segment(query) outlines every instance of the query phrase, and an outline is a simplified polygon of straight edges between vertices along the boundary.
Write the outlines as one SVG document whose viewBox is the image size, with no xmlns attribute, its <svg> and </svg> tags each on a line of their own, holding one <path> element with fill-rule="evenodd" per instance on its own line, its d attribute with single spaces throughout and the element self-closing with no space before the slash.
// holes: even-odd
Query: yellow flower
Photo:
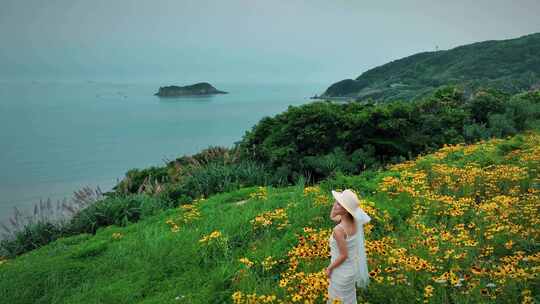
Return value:
<svg viewBox="0 0 540 304">
<path fill-rule="evenodd" d="M 244 264 L 248 267 L 252 267 L 254 263 L 247 258 L 243 257 L 244 258 L 240 258 L 239 261 Z"/>
<path fill-rule="evenodd" d="M 254 192 L 249 194 L 249 197 L 252 199 L 265 200 L 267 199 L 267 188 L 261 186 L 256 189 L 258 190 Z"/>
<path fill-rule="evenodd" d="M 272 256 L 269 256 L 265 258 L 262 263 L 264 270 L 270 270 L 274 265 L 278 263 L 279 262 L 274 260 L 273 261 Z"/>
<path fill-rule="evenodd" d="M 434 289 L 432 285 L 427 285 L 424 289 L 424 297 L 431 297 L 433 293 L 433 289 Z"/>
<path fill-rule="evenodd" d="M 380 276 L 378 276 L 373 279 L 378 283 L 382 283 L 384 279 L 384 277 Z"/>
<path fill-rule="evenodd" d="M 112 238 L 115 239 L 121 239 L 123 236 L 123 234 L 118 232 L 116 232 L 112 234 Z"/>
<path fill-rule="evenodd" d="M 236 302 L 234 303 L 238 303 L 242 298 L 242 292 L 238 291 L 237 290 L 234 294 L 233 292 L 232 299 Z"/>
<path fill-rule="evenodd" d="M 301 300 L 302 298 L 300 295 L 296 294 L 292 297 L 292 300 L 293 302 L 297 302 Z"/>
<path fill-rule="evenodd" d="M 213 239 L 216 239 L 222 236 L 221 232 L 217 230 L 216 230 L 205 236 L 198 241 L 202 243 L 207 242 Z"/>
<path fill-rule="evenodd" d="M 252 223 L 254 228 L 266 227 L 271 225 L 275 222 L 279 222 L 277 229 L 280 230 L 284 228 L 285 226 L 289 224 L 286 212 L 284 208 L 277 208 L 277 209 L 259 214 L 249 222 Z"/>
</svg>

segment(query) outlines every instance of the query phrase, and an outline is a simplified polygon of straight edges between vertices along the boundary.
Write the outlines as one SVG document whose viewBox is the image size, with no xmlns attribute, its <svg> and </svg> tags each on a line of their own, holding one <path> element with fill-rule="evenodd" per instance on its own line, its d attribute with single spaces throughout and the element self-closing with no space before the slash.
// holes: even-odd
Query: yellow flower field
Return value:
<svg viewBox="0 0 540 304">
<path fill-rule="evenodd" d="M 494 139 L 471 145 L 447 145 L 434 153 L 418 157 L 414 160 L 390 166 L 379 178 L 376 195 L 362 198 L 361 206 L 373 219 L 365 228 L 367 252 L 371 283 L 367 291 L 358 290 L 359 303 L 380 303 L 408 296 L 408 302 L 436 303 L 489 302 L 534 303 L 533 297 L 538 297 L 540 265 L 540 182 L 538 172 L 540 168 L 540 136 L 533 132 L 510 139 Z M 248 290 L 237 290 L 232 297 L 233 303 L 322 303 L 326 301 L 327 279 L 323 271 L 330 259 L 328 241 L 331 231 L 327 224 L 323 227 L 305 227 L 287 254 L 287 259 L 276 281 L 275 294 L 258 294 Z M 316 186 L 304 188 L 304 196 L 311 199 L 313 205 L 329 209 L 332 201 L 328 193 Z M 410 210 L 409 216 L 400 220 L 386 210 L 384 206 L 392 205 L 402 209 L 405 203 Z M 264 224 L 263 218 L 267 218 L 278 210 L 268 212 L 258 221 Z"/>
</svg>

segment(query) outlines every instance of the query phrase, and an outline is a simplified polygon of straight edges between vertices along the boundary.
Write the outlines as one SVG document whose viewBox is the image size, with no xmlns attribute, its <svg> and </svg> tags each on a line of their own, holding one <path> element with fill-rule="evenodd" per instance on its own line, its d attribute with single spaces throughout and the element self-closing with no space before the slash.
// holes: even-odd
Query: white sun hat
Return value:
<svg viewBox="0 0 540 304">
<path fill-rule="evenodd" d="M 331 190 L 332 194 L 335 199 L 357 220 L 362 224 L 368 223 L 372 219 L 364 211 L 360 206 L 360 202 L 356 194 L 350 189 L 346 189 L 342 192 Z"/>
</svg>

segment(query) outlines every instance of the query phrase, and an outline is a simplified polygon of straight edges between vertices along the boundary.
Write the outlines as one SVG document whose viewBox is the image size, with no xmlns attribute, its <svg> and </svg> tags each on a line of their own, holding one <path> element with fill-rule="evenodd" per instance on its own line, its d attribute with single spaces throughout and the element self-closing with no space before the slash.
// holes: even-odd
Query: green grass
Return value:
<svg viewBox="0 0 540 304">
<path fill-rule="evenodd" d="M 504 266 L 503 258 L 522 250 L 528 257 L 538 253 L 538 229 L 532 226 L 528 239 L 503 231 L 496 231 L 492 240 L 483 239 L 483 234 L 491 222 L 475 216 L 473 204 L 462 217 L 437 216 L 434 211 L 449 211 L 443 205 L 412 197 L 404 192 L 392 196 L 379 188 L 385 177 L 400 179 L 402 186 L 408 185 L 407 172 L 431 172 L 436 164 L 443 164 L 449 168 L 462 168 L 465 164 L 477 163 L 487 174 L 493 165 L 520 166 L 529 169 L 526 179 L 508 182 L 508 187 L 526 183 L 519 195 L 524 195 L 530 190 L 539 191 L 538 161 L 530 158 L 540 138 L 517 136 L 480 146 L 466 155 L 463 148 L 453 148 L 441 159 L 428 154 L 416 160 L 413 166 L 403 170 L 368 171 L 356 176 L 339 175 L 320 184 L 318 188 L 326 203 L 316 204 L 317 196 L 307 195 L 302 180 L 295 186 L 273 188 L 249 187 L 215 195 L 196 203 L 200 216 L 187 223 L 180 222 L 190 212 L 181 207 L 167 210 L 125 227 L 111 226 L 99 228 L 95 235 L 85 234 L 59 239 L 43 247 L 0 263 L 0 298 L 2 303 L 229 303 L 237 290 L 246 294 L 273 295 L 288 302 L 294 292 L 279 287 L 279 282 L 289 265 L 288 252 L 299 243 L 299 236 L 306 236 L 305 227 L 329 231 L 333 224 L 328 217 L 332 203 L 330 189 L 352 188 L 364 199 L 373 202 L 372 231 L 365 236 L 374 251 L 369 253 L 370 270 L 380 269 L 379 281 L 373 280 L 368 289 L 357 291 L 359 303 L 415 303 L 423 299 L 426 286 L 435 287 L 430 303 L 512 303 L 523 298 L 521 292 L 532 291 L 532 297 L 538 297 L 539 278 L 521 280 L 507 278 L 505 283 L 497 283 L 498 297 L 494 299 L 479 294 L 492 279 L 480 276 L 464 283 L 470 284 L 470 294 L 461 294 L 459 288 L 438 285 L 431 278 L 452 271 L 459 275 L 467 274 L 472 265 L 480 265 L 484 268 Z M 478 247 L 460 247 L 450 241 L 439 243 L 440 249 L 434 256 L 422 244 L 430 230 L 417 230 L 416 223 L 442 231 L 452 232 L 459 223 L 473 223 L 482 229 L 477 234 L 474 229 L 469 231 L 471 239 L 479 241 Z M 251 221 L 264 212 L 274 211 L 279 208 L 284 208 L 288 225 L 278 230 L 279 219 L 268 227 L 255 229 Z M 408 249 L 402 264 L 395 264 L 410 284 L 393 284 L 387 279 L 398 273 L 384 273 L 390 265 L 388 253 L 398 258 L 394 249 Z M 530 198 L 522 215 L 519 208 L 507 209 L 512 212 L 511 222 L 526 228 L 538 213 L 538 206 Z M 298 270 L 316 274 L 329 264 L 329 256 L 310 260 L 301 260 Z M 410 270 L 406 264 L 407 259 L 417 257 L 435 265 L 436 272 Z M 456 200 L 469 190 L 466 184 L 450 192 L 441 187 L 428 190 L 440 194 L 444 190 Z M 387 253 L 379 253 L 374 244 L 380 240 L 388 246 L 387 237 L 397 242 Z M 452 249 L 467 255 L 465 259 L 445 260 L 443 251 Z M 261 262 L 269 256 L 282 261 L 269 270 L 262 267 Z M 204 245 L 198 241 L 215 231 L 220 231 L 223 236 Z M 492 246 L 496 249 L 489 257 L 478 258 L 482 246 Z M 528 271 L 534 271 L 535 261 L 521 262 L 518 266 Z M 489 203 L 501 193 L 487 193 L 482 199 Z M 171 219 L 179 223 L 179 232 L 173 232 L 169 223 Z M 255 264 L 248 268 L 240 262 L 239 258 L 247 258 Z M 512 250 L 504 248 L 508 240 L 515 240 Z M 516 152 L 524 153 L 518 158 L 508 158 Z M 433 173 L 429 180 L 440 178 L 439 173 Z M 425 207 L 426 212 L 418 211 L 412 207 Z M 123 237 L 115 240 L 114 233 L 121 233 Z M 237 276 L 243 271 L 246 275 L 242 277 Z M 324 252 L 317 249 L 314 255 Z M 504 192 L 502 185 L 497 191 Z M 246 199 L 244 204 L 235 204 Z"/>
<path fill-rule="evenodd" d="M 229 280 L 241 266 L 233 261 L 248 255 L 252 259 L 261 259 L 268 255 L 285 257 L 291 243 L 296 239 L 295 232 L 299 232 L 304 225 L 309 225 L 314 217 L 321 214 L 322 210 L 303 208 L 309 203 L 303 196 L 303 187 L 268 188 L 268 200 L 249 199 L 245 204 L 237 205 L 233 203 L 247 198 L 256 189 L 252 187 L 214 196 L 200 203 L 200 218 L 184 226 L 180 225 L 180 231 L 174 234 L 165 220 L 182 215 L 183 211 L 178 207 L 126 227 L 109 226 L 98 230 L 95 236 L 86 234 L 60 239 L 46 246 L 20 256 L 0 266 L 0 298 L 7 303 L 207 303 L 230 302 L 232 292 Z M 272 230 L 253 235 L 250 220 L 262 212 L 285 206 L 289 202 L 298 202 L 297 206 L 289 209 L 289 219 L 293 226 L 282 233 Z M 219 230 L 229 238 L 230 253 L 225 255 L 203 257 L 198 239 L 214 230 Z M 256 283 L 258 289 L 273 288 L 275 277 L 269 277 L 265 281 Z M 116 231 L 125 235 L 117 241 L 111 237 Z M 258 245 L 259 250 L 251 255 L 249 248 L 253 245 Z M 174 300 L 178 296 L 185 296 L 180 300 Z"/>
</svg>

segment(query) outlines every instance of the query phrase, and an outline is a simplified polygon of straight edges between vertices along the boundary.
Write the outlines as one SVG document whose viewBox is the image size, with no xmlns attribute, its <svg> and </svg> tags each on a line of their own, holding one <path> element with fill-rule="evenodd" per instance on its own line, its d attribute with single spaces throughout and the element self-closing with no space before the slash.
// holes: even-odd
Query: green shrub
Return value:
<svg viewBox="0 0 540 304">
<path fill-rule="evenodd" d="M 194 199 L 202 196 L 206 197 L 212 194 L 234 190 L 243 187 L 272 184 L 277 185 L 284 184 L 284 180 L 280 180 L 279 176 L 272 175 L 265 167 L 252 161 L 246 161 L 237 163 L 227 164 L 211 163 L 205 166 L 195 168 L 180 182 L 169 185 L 167 185 L 164 196 L 166 200 L 179 203 L 185 202 L 189 202 Z"/>
<path fill-rule="evenodd" d="M 494 136 L 501 137 L 514 134 L 519 131 L 540 126 L 540 92 L 529 92 L 511 96 L 501 91 L 489 88 L 482 88 L 470 98 L 466 98 L 464 88 L 448 85 L 442 86 L 431 95 L 418 100 L 407 102 L 400 100 L 382 103 L 351 102 L 342 104 L 318 101 L 298 106 L 290 106 L 286 111 L 272 117 L 265 117 L 250 130 L 246 132 L 241 141 L 237 143 L 240 158 L 259 162 L 267 166 L 282 176 L 286 175 L 289 183 L 300 175 L 310 176 L 315 183 L 339 171 L 346 174 L 356 174 L 362 170 L 376 168 L 389 163 L 397 163 L 423 153 L 430 153 L 446 144 L 469 143 Z"/>
<path fill-rule="evenodd" d="M 515 134 L 517 131 L 514 124 L 514 121 L 507 116 L 503 114 L 493 114 L 489 116 L 489 123 L 491 134 L 496 137 L 503 137 Z"/>
<path fill-rule="evenodd" d="M 376 179 L 378 171 L 372 170 L 368 170 L 363 172 L 358 175 L 346 175 L 340 172 L 320 182 L 320 186 L 323 191 L 327 193 L 331 193 L 331 190 L 340 189 L 351 189 L 356 192 L 360 196 L 369 196 L 375 194 L 379 180 L 380 179 Z"/>
<path fill-rule="evenodd" d="M 132 193 L 137 193 L 143 183 L 147 180 L 151 180 L 155 179 L 161 182 L 166 182 L 168 179 L 168 173 L 166 167 L 159 167 L 153 166 L 148 168 L 142 169 L 132 169 L 128 170 L 123 180 L 112 188 L 116 192 L 125 194 Z"/>
<path fill-rule="evenodd" d="M 27 225 L 20 231 L 16 232 L 13 239 L 5 239 L 0 242 L 0 251 L 9 257 L 13 257 L 40 247 L 49 243 L 59 238 L 63 233 L 62 226 L 47 222 L 38 222 Z"/>
<path fill-rule="evenodd" d="M 142 218 L 156 214 L 158 211 L 163 209 L 162 202 L 156 198 L 143 194 L 131 195 L 123 197 L 118 197 L 108 198 L 98 202 L 89 207 L 82 210 L 73 217 L 67 226 L 67 228 L 70 234 L 89 233 L 95 234 L 98 228 L 113 225 L 124 226 L 137 221 Z"/>
<path fill-rule="evenodd" d="M 471 143 L 481 139 L 486 140 L 491 137 L 491 133 L 489 129 L 486 127 L 487 123 L 472 123 L 474 124 L 469 124 L 464 126 L 464 137 L 467 143 Z"/>
</svg>

